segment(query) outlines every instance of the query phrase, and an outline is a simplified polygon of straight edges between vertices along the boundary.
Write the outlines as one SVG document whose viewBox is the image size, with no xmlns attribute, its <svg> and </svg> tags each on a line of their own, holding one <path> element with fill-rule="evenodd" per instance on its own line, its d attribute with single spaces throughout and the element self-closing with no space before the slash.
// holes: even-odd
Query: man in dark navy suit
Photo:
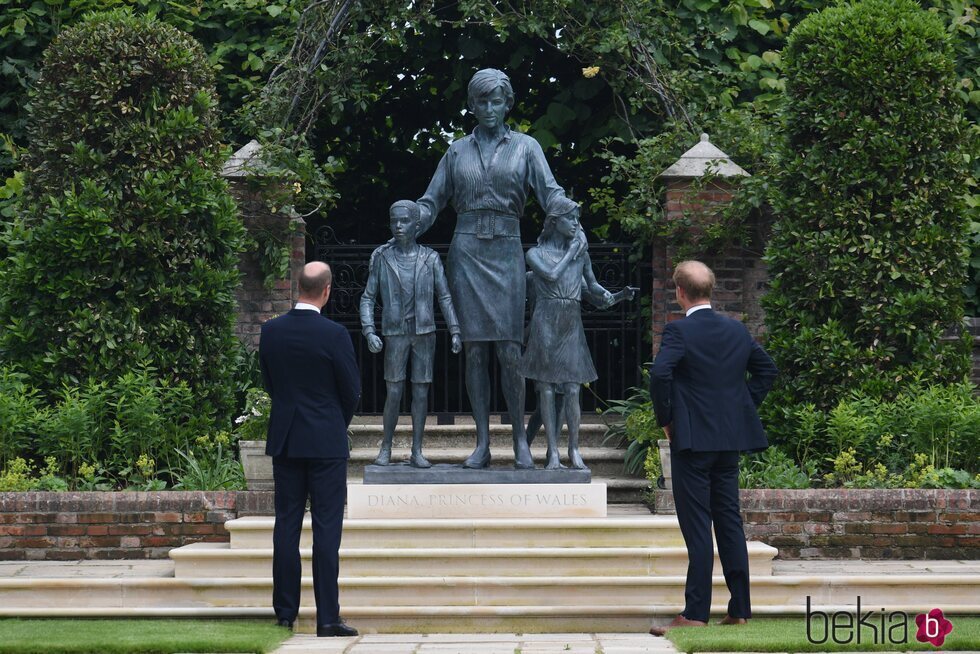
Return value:
<svg viewBox="0 0 980 654">
<path fill-rule="evenodd" d="M 264 385 L 272 400 L 266 454 L 273 457 L 276 519 L 273 536 L 273 605 L 279 625 L 291 628 L 299 612 L 302 568 L 299 546 L 307 498 L 310 502 L 313 531 L 313 583 L 317 614 L 317 636 L 356 636 L 358 632 L 341 621 L 338 596 L 339 554 L 345 501 L 349 450 L 347 431 L 360 395 L 360 377 L 351 340 L 347 329 L 319 314 L 331 291 L 331 270 L 324 262 L 311 262 L 304 267 L 299 280 L 299 300 L 294 309 L 263 324 L 259 350 Z"/>
<path fill-rule="evenodd" d="M 667 626 L 650 629 L 653 635 L 663 635 L 671 626 L 706 626 L 709 617 L 713 563 L 712 522 L 726 583 L 731 594 L 728 611 L 721 624 L 744 624 L 751 615 L 748 556 L 740 512 L 738 481 L 740 452 L 760 451 L 769 446 L 757 410 L 770 389 L 778 372 L 770 356 L 753 340 L 744 324 L 712 311 L 710 299 L 715 280 L 712 270 L 698 261 L 685 261 L 677 265 L 673 276 L 678 304 L 686 311 L 686 318 L 666 324 L 651 374 L 651 395 L 658 421 L 670 442 L 673 496 L 678 520 L 689 554 L 684 611 Z"/>
</svg>

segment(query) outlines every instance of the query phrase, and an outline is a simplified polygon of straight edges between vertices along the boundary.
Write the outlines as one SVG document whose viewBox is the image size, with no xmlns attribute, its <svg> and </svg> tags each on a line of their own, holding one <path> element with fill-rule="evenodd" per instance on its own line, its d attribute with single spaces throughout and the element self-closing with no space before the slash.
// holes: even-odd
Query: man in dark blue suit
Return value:
<svg viewBox="0 0 980 654">
<path fill-rule="evenodd" d="M 293 310 L 263 324 L 259 350 L 264 385 L 272 400 L 266 454 L 273 457 L 276 519 L 273 536 L 273 605 L 279 625 L 291 628 L 299 612 L 302 568 L 299 545 L 307 498 L 310 502 L 313 531 L 313 583 L 317 614 L 317 636 L 356 636 L 358 632 L 341 621 L 338 596 L 339 554 L 345 501 L 349 450 L 347 431 L 360 395 L 360 377 L 351 340 L 347 329 L 319 314 L 331 291 L 331 270 L 324 262 L 307 263 L 299 279 L 300 299 Z"/>
<path fill-rule="evenodd" d="M 658 421 L 670 442 L 673 496 L 678 520 L 689 554 L 684 611 L 667 626 L 650 629 L 653 635 L 663 635 L 671 626 L 706 626 L 709 617 L 713 563 L 712 522 L 726 583 L 731 594 L 728 612 L 720 624 L 744 624 L 751 616 L 748 557 L 739 504 L 739 453 L 763 450 L 769 446 L 757 410 L 771 387 L 778 371 L 770 356 L 753 340 L 744 324 L 712 311 L 710 299 L 715 280 L 712 270 L 698 261 L 685 261 L 677 265 L 673 276 L 678 304 L 686 311 L 686 318 L 666 324 L 651 374 L 651 395 Z"/>
</svg>

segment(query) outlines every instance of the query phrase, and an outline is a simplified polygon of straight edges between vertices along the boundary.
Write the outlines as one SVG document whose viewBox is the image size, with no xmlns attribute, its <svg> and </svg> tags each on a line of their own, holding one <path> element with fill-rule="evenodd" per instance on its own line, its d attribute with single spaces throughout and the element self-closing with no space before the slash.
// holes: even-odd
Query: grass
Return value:
<svg viewBox="0 0 980 654">
<path fill-rule="evenodd" d="M 265 654 L 275 649 L 290 635 L 288 631 L 275 625 L 249 621 L 137 619 L 100 620 L 26 619 L 1 619 L 0 624 L 0 654 L 155 654 L 235 652 Z"/>
<path fill-rule="evenodd" d="M 872 623 L 879 626 L 878 645 L 871 642 L 874 636 L 870 629 L 865 628 L 861 630 L 862 644 L 838 645 L 828 638 L 826 642 L 818 644 L 808 642 L 806 622 L 804 618 L 788 619 L 756 619 L 743 626 L 696 628 L 678 628 L 668 631 L 668 637 L 682 652 L 775 652 L 918 651 L 937 651 L 931 644 L 918 642 L 915 637 L 917 628 L 912 615 L 908 619 L 908 641 L 900 644 L 882 642 L 880 613 L 874 616 Z M 980 650 L 980 618 L 952 616 L 953 631 L 947 637 L 943 646 L 938 651 Z M 815 640 L 822 639 L 826 633 L 822 624 L 813 622 L 811 634 Z M 886 631 L 895 623 L 885 620 Z M 892 632 L 898 638 L 904 635 L 904 631 Z M 841 635 L 838 640 L 847 640 Z"/>
</svg>

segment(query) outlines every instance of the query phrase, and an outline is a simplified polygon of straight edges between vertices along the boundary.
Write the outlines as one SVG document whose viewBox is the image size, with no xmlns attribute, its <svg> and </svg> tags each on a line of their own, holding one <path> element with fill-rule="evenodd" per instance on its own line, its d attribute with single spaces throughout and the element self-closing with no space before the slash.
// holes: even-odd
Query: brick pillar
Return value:
<svg viewBox="0 0 980 654">
<path fill-rule="evenodd" d="M 707 135 L 702 135 L 701 142 L 686 153 L 676 163 L 661 174 L 667 183 L 665 213 L 667 221 L 687 220 L 695 232 L 719 217 L 722 211 L 732 200 L 735 182 L 747 173 L 736 165 L 722 152 L 709 143 Z M 748 225 L 747 233 L 751 235 L 749 243 L 731 246 L 720 252 L 705 252 L 692 256 L 712 268 L 717 279 L 712 301 L 715 309 L 745 323 L 754 337 L 759 337 L 764 331 L 764 318 L 760 303 L 767 284 L 767 271 L 762 259 L 764 246 L 758 225 Z M 652 298 L 652 337 L 654 354 L 658 351 L 664 324 L 684 316 L 676 302 L 671 278 L 677 259 L 675 250 L 663 239 L 655 239 L 652 248 L 653 285 Z M 699 179 L 710 175 L 708 180 Z"/>
<path fill-rule="evenodd" d="M 265 229 L 279 234 L 291 222 L 294 228 L 289 236 L 290 256 L 290 270 L 288 278 L 276 280 L 271 289 L 265 285 L 257 253 L 253 251 L 244 253 L 239 263 L 239 269 L 242 274 L 242 282 L 237 292 L 238 312 L 235 333 L 249 349 L 257 349 L 262 324 L 267 320 L 290 310 L 298 296 L 298 275 L 306 261 L 305 242 L 305 222 L 295 214 L 273 213 L 269 211 L 259 192 L 250 187 L 245 178 L 229 178 L 230 189 L 237 202 L 240 214 L 247 230 L 253 234 Z"/>
<path fill-rule="evenodd" d="M 760 302 L 767 285 L 767 270 L 762 258 L 763 244 L 758 236 L 756 226 L 749 224 L 750 243 L 744 245 L 733 245 L 720 252 L 705 253 L 694 257 L 709 266 L 716 274 L 716 286 L 711 300 L 715 309 L 746 324 L 753 336 L 760 337 L 764 331 L 764 316 Z M 666 198 L 666 220 L 680 220 L 686 217 L 692 221 L 694 230 L 717 217 L 726 205 L 731 202 L 734 187 L 731 183 L 723 180 L 710 182 L 707 187 L 699 190 L 693 186 L 691 180 L 671 179 L 668 183 Z M 657 352 L 663 327 L 667 322 L 683 317 L 683 313 L 675 301 L 672 278 L 677 253 L 662 239 L 656 239 L 652 248 L 653 284 L 652 306 L 653 352 Z"/>
</svg>

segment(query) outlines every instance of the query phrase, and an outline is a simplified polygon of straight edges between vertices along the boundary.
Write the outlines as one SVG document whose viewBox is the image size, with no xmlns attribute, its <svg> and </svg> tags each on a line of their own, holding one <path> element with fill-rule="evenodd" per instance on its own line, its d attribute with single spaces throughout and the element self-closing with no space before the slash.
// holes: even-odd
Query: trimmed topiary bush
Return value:
<svg viewBox="0 0 980 654">
<path fill-rule="evenodd" d="M 964 121 L 951 49 L 942 20 L 910 0 L 869 0 L 831 8 L 807 18 L 793 31 L 784 54 L 788 79 L 785 117 L 787 138 L 780 167 L 777 218 L 767 254 L 772 287 L 764 302 L 770 349 L 781 370 L 780 382 L 767 403 L 771 435 L 791 440 L 799 427 L 793 417 L 804 403 L 826 412 L 852 392 L 887 401 L 912 385 L 962 382 L 969 368 L 969 342 L 962 329 L 967 211 L 965 207 L 966 153 L 976 150 Z M 959 338 L 944 341 L 941 336 L 951 328 Z"/>
<path fill-rule="evenodd" d="M 25 192 L 17 220 L 3 235 L 10 255 L 0 269 L 0 354 L 50 398 L 64 385 L 77 385 L 90 378 L 111 381 L 131 370 L 146 369 L 167 384 L 186 383 L 195 395 L 197 416 L 226 421 L 233 404 L 232 374 L 237 346 L 233 333 L 238 258 L 244 235 L 233 200 L 217 172 L 225 156 L 219 146 L 213 76 L 203 49 L 188 35 L 154 20 L 118 11 L 94 15 L 62 33 L 45 52 L 43 71 L 33 94 Z"/>
</svg>

